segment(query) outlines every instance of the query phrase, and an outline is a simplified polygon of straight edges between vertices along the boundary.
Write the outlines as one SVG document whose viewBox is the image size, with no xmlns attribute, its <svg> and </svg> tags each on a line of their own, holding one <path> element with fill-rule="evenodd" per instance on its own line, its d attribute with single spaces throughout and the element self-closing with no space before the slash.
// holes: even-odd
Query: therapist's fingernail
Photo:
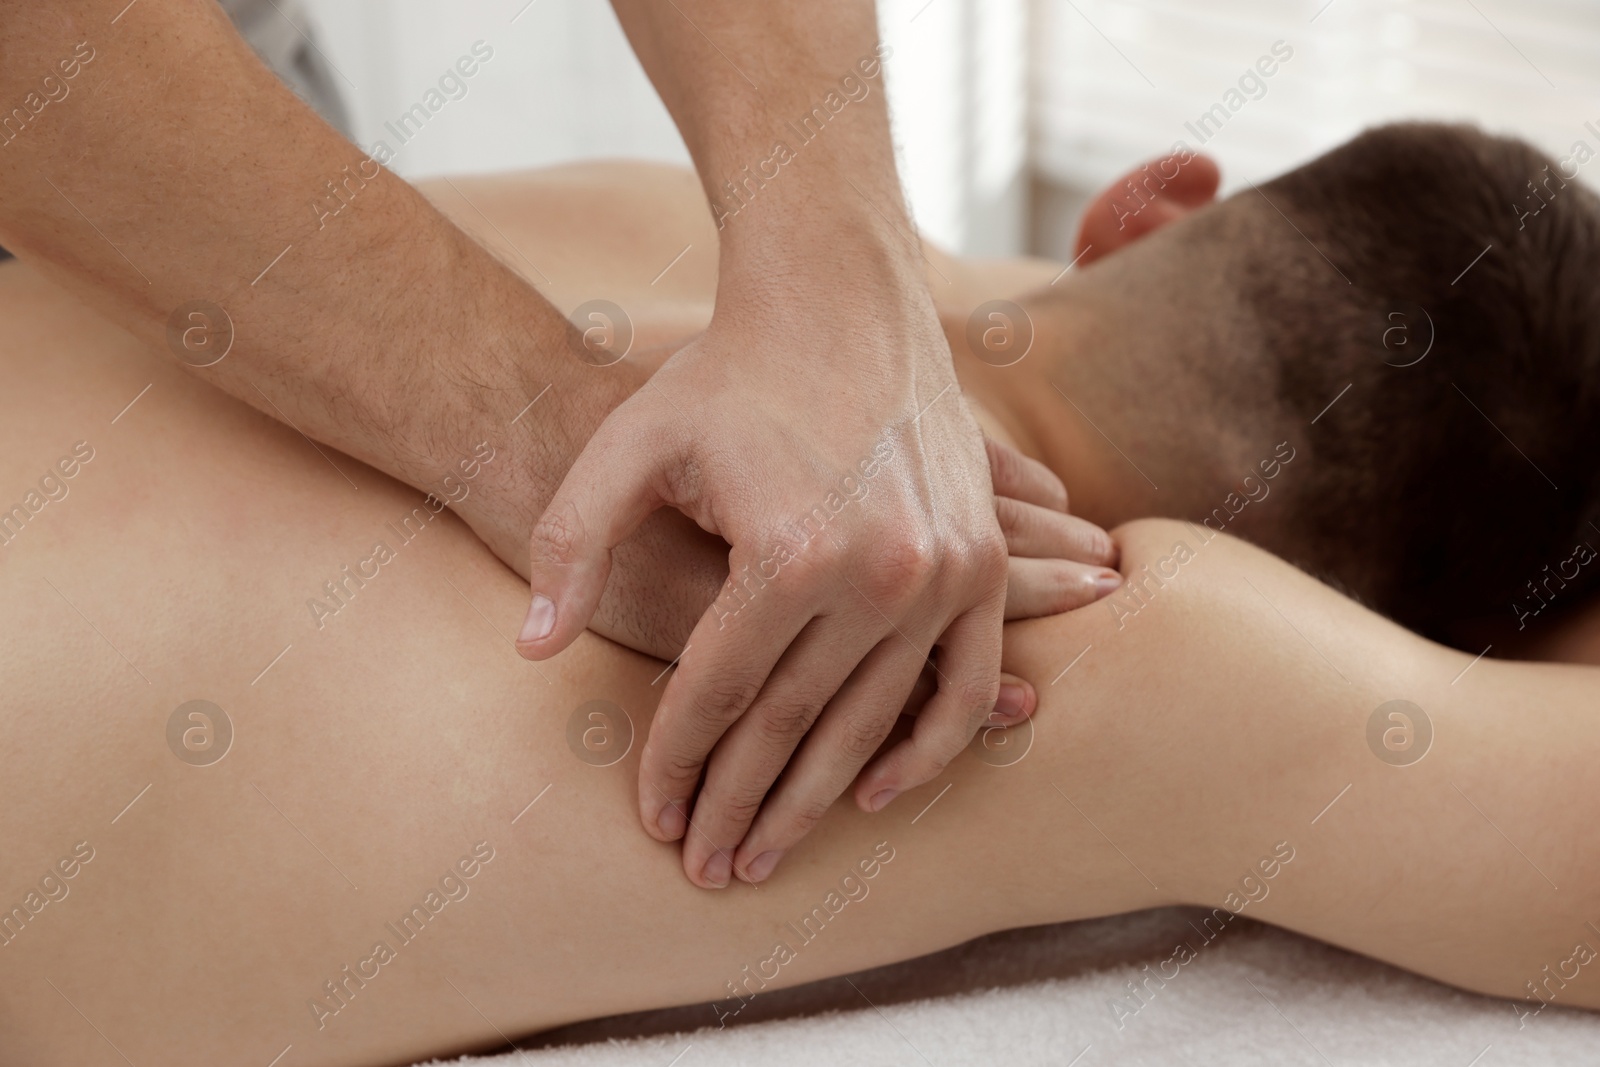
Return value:
<svg viewBox="0 0 1600 1067">
<path fill-rule="evenodd" d="M 1006 682 L 1000 686 L 994 710 L 996 716 L 1008 720 L 1021 719 L 1025 713 L 1026 691 L 1020 686 Z"/>
<path fill-rule="evenodd" d="M 661 833 L 669 840 L 675 840 L 679 838 L 687 831 L 687 820 L 683 810 L 675 803 L 668 803 L 657 816 L 657 823 Z"/>
<path fill-rule="evenodd" d="M 1121 574 L 1112 570 L 1102 570 L 1095 576 L 1095 586 L 1097 598 L 1106 596 L 1116 591 L 1123 583 L 1123 578 Z"/>
<path fill-rule="evenodd" d="M 872 796 L 869 801 L 869 807 L 872 812 L 880 811 L 892 801 L 898 794 L 898 790 L 890 788 L 879 791 Z"/>
<path fill-rule="evenodd" d="M 552 600 L 542 594 L 535 594 L 517 640 L 523 643 L 542 640 L 552 632 L 555 624 L 555 607 Z"/>
<path fill-rule="evenodd" d="M 718 849 L 707 861 L 702 871 L 702 877 L 711 887 L 722 888 L 728 884 L 731 872 L 732 863 L 730 855 L 725 851 Z"/>
<path fill-rule="evenodd" d="M 769 850 L 760 854 L 746 866 L 744 873 L 747 880 L 753 883 L 763 882 L 772 872 L 783 855 L 783 850 Z"/>
</svg>

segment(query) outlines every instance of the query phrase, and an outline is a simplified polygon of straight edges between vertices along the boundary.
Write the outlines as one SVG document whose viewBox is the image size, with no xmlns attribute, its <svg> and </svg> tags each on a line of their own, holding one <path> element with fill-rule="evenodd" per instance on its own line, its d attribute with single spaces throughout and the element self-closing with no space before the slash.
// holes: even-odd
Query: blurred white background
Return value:
<svg viewBox="0 0 1600 1067">
<path fill-rule="evenodd" d="M 878 0 L 882 35 L 895 51 L 885 66 L 901 171 L 919 225 L 936 241 L 969 254 L 1042 253 L 1068 257 L 1077 214 L 1089 196 L 1133 165 L 1165 152 L 1179 139 L 1200 146 L 1192 126 L 1207 109 L 1244 100 L 1203 145 L 1224 166 L 1224 192 L 1280 172 L 1387 118 L 1424 117 L 1466 120 L 1526 137 L 1559 158 L 1580 138 L 1600 152 L 1600 2 L 1589 0 Z M 495 50 L 463 99 L 451 103 L 401 150 L 390 166 L 407 177 L 528 167 L 581 158 L 638 157 L 687 163 L 687 152 L 602 0 L 306 0 L 348 106 L 356 140 L 367 147 L 480 38 Z M 1229 98 L 1248 68 L 1280 41 L 1293 53 L 1270 77 Z"/>
</svg>

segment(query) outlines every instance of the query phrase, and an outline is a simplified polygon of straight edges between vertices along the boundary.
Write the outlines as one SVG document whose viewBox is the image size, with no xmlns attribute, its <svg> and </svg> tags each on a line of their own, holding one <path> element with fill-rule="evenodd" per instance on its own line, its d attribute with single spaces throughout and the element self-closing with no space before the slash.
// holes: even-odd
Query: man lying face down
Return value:
<svg viewBox="0 0 1600 1067">
<path fill-rule="evenodd" d="M 1081 267 L 1022 301 L 1037 330 L 1049 383 L 1085 417 L 1055 415 L 1038 446 L 1074 494 L 1074 509 L 1107 526 L 1144 514 L 1180 517 L 1247 537 L 1420 633 L 1473 652 L 1504 642 L 1580 602 L 1600 572 L 1600 200 L 1575 180 L 1579 151 L 1558 165 L 1523 142 L 1460 126 L 1405 124 L 1377 128 L 1276 179 L 1214 203 L 1217 170 L 1207 159 L 1183 153 L 1135 172 L 1091 206 L 1080 237 Z"/>
</svg>

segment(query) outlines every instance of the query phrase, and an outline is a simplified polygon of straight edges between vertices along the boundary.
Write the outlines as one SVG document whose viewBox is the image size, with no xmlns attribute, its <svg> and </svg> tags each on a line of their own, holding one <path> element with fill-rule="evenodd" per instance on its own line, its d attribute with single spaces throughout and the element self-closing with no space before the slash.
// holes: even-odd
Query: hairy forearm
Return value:
<svg viewBox="0 0 1600 1067">
<path fill-rule="evenodd" d="M 684 135 L 719 226 L 724 264 L 760 264 L 763 281 L 781 280 L 800 287 L 863 270 L 901 284 L 920 278 L 922 263 L 895 172 L 884 86 L 883 61 L 889 50 L 879 44 L 871 0 L 781 1 L 756 5 L 730 0 L 683 0 L 665 5 L 637 0 L 614 0 L 614 5 L 634 47 Z M 745 280 L 738 270 L 724 269 L 718 304 Z"/>
<path fill-rule="evenodd" d="M 147 0 L 127 9 L 118 1 L 77 0 L 0 12 L 5 51 L 0 100 L 24 103 L 49 73 L 49 103 L 0 135 L 0 241 L 131 332 L 193 367 L 197 375 L 270 415 L 421 488 L 434 489 L 479 440 L 534 453 L 539 463 L 522 464 L 519 491 L 546 499 L 583 440 L 626 390 L 608 398 L 605 385 L 570 355 L 574 333 L 556 309 L 434 210 L 418 193 L 321 122 L 252 55 L 214 5 L 196 0 Z M 548 385 L 564 397 L 519 428 L 509 420 Z M 77 58 L 72 78 L 58 62 Z"/>
</svg>

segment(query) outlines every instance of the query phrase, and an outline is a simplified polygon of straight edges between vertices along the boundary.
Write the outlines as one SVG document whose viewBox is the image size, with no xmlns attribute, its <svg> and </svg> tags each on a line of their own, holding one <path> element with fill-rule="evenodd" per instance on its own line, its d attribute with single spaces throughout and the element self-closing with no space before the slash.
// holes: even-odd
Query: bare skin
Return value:
<svg viewBox="0 0 1600 1067">
<path fill-rule="evenodd" d="M 298 1064 L 400 1064 L 602 1014 L 730 997 L 729 983 L 793 984 L 935 950 L 991 930 L 1181 902 L 1233 909 L 1471 989 L 1518 998 L 1563 966 L 1600 916 L 1600 834 L 1589 815 L 1600 670 L 1473 659 L 1405 633 L 1264 553 L 1176 522 L 1138 522 L 1116 530 L 1131 581 L 1144 583 L 1146 602 L 1130 616 L 1102 605 L 1007 628 L 1004 669 L 1033 682 L 1040 696 L 1028 755 L 1002 768 L 969 749 L 939 778 L 878 815 L 837 803 L 765 884 L 706 894 L 680 877 L 678 849 L 638 833 L 634 795 L 639 746 L 612 767 L 589 766 L 568 745 L 569 722 L 587 700 L 614 701 L 642 735 L 660 693 L 662 664 L 588 635 L 533 673 L 511 646 L 526 590 L 454 517 L 441 513 L 407 543 L 389 529 L 422 504 L 419 494 L 210 391 L 15 263 L 0 269 L 6 391 L 0 398 L 0 491 L 18 498 L 81 439 L 95 454 L 0 553 L 7 773 L 0 781 L 0 838 L 9 843 L 0 903 L 20 902 L 81 841 L 94 853 L 0 950 L 0 1064 L 267 1062 L 285 1048 Z M 1372 709 L 1399 697 L 1425 708 L 1436 732 L 1432 752 L 1408 768 L 1377 760 L 1366 738 Z M 177 759 L 166 738 L 173 709 L 192 698 L 215 701 L 236 731 L 226 757 L 204 768 Z M 405 944 L 388 929 L 476 847 L 493 857 L 446 887 L 467 887 Z M 319 627 L 306 604 L 378 540 L 395 553 Z M 1600 1007 L 1600 967 L 1584 966 L 1550 994 L 1557 1004 Z M 360 986 L 340 969 L 361 967 L 383 939 L 395 956 Z M 996 402 L 996 419 L 1042 435 L 1048 427 Z M 810 941 L 788 928 L 821 906 L 828 916 Z M 1271 895 L 1248 903 L 1267 864 Z M 780 938 L 795 946 L 791 961 L 773 963 Z M 323 983 L 346 980 L 342 1005 Z"/>
<path fill-rule="evenodd" d="M 491 474 L 505 491 L 462 501 L 458 512 L 533 588 L 518 650 L 543 660 L 590 627 L 641 651 L 681 657 L 641 767 L 640 820 L 661 841 L 684 838 L 689 815 L 722 846 L 705 857 L 686 849 L 686 872 L 704 887 L 728 883 L 731 854 L 776 778 L 794 760 L 768 810 L 787 822 L 836 798 L 862 770 L 854 734 L 885 735 L 936 643 L 941 651 L 938 690 L 914 734 L 880 757 L 855 786 L 858 803 L 875 808 L 937 774 L 996 706 L 1008 565 L 982 433 L 963 405 L 934 403 L 954 389 L 954 375 L 895 174 L 873 0 L 616 2 L 615 13 L 688 144 L 706 194 L 723 206 L 717 238 L 725 264 L 709 329 L 680 349 L 645 390 L 630 366 L 595 375 L 585 334 L 385 169 L 403 135 L 358 150 L 320 120 L 259 62 L 216 6 L 201 0 L 65 0 L 0 9 L 0 240 L 146 343 L 175 345 L 204 378 L 245 403 L 416 487 L 439 491 L 467 443 L 484 440 L 548 389 L 557 396 Z M 693 591 L 721 578 L 719 562 L 758 562 L 811 500 L 819 472 L 852 469 L 888 431 L 900 434 L 900 460 L 848 525 L 790 569 L 792 581 L 727 630 Z M 494 42 L 473 40 L 408 115 L 413 134 L 496 58 Z M 713 746 L 744 718 L 763 721 L 762 742 Z M 888 567 L 901 579 L 872 598 L 861 591 Z M 665 589 L 652 581 L 664 569 L 679 576 Z M 696 794 L 703 765 L 716 789 Z"/>
</svg>

